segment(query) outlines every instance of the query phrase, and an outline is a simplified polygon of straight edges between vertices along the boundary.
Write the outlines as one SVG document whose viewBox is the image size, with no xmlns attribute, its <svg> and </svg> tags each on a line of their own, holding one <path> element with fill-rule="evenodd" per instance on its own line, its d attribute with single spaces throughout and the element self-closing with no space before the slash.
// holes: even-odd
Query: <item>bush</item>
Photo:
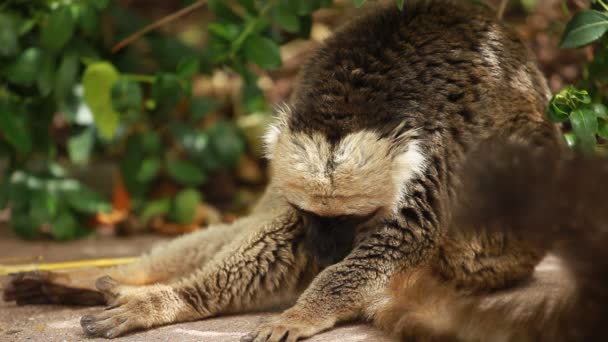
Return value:
<svg viewBox="0 0 608 342">
<path fill-rule="evenodd" d="M 45 234 L 57 239 L 71 239 L 86 235 L 95 224 L 124 222 L 133 212 L 142 225 L 158 215 L 182 225 L 192 224 L 205 192 L 200 190 L 216 183 L 214 175 L 232 173 L 246 155 L 258 158 L 260 149 L 252 145 L 257 133 L 246 132 L 252 124 L 264 125 L 270 107 L 258 83 L 260 74 L 281 66 L 280 45 L 310 34 L 313 12 L 320 8 L 334 6 L 332 0 L 235 0 L 183 1 L 180 11 L 191 12 L 203 6 L 214 16 L 205 25 L 207 32 L 205 47 L 201 49 L 154 30 L 138 38 L 134 44 L 113 45 L 146 26 L 148 22 L 135 12 L 108 0 L 5 0 L 0 5 L 0 169 L 0 207 L 11 206 L 11 225 L 19 235 L 30 238 Z M 598 137 L 608 137 L 607 117 L 604 97 L 608 54 L 606 32 L 608 28 L 607 9 L 602 1 L 594 1 L 596 8 L 578 13 L 569 24 L 562 43 L 563 47 L 576 47 L 601 40 L 578 88 L 568 87 L 551 101 L 549 113 L 552 120 L 569 123 L 574 131 L 567 135 L 570 142 L 586 151 L 596 150 Z M 228 109 L 222 100 L 192 94 L 193 80 L 226 68 L 242 78 L 240 106 Z M 112 199 L 78 180 L 73 175 L 75 166 L 94 165 L 107 160 L 118 162 L 120 171 L 113 178 Z M 352 0 L 356 7 L 363 5 L 366 0 Z M 405 0 L 395 0 L 396 5 L 401 9 Z M 521 1 L 526 6 L 535 1 Z"/>
</svg>

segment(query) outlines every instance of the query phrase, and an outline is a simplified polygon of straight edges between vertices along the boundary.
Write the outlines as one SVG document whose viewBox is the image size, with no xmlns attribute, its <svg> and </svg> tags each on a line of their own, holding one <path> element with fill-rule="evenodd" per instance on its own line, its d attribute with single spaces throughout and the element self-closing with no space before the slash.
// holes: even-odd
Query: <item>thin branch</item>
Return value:
<svg viewBox="0 0 608 342">
<path fill-rule="evenodd" d="M 509 0 L 502 0 L 500 4 L 499 5 L 497 12 L 497 16 L 498 20 L 502 20 Z"/>
<path fill-rule="evenodd" d="M 112 47 L 112 53 L 115 53 L 137 40 L 147 33 L 190 13 L 201 7 L 207 3 L 207 0 L 199 0 L 194 3 L 160 19 L 154 22 L 140 30 L 130 35 Z"/>
</svg>

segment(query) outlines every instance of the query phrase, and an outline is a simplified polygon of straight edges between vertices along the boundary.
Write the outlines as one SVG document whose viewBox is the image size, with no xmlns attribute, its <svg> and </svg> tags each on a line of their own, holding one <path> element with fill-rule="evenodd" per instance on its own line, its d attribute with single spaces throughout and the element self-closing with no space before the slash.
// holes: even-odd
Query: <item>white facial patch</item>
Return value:
<svg viewBox="0 0 608 342">
<path fill-rule="evenodd" d="M 275 114 L 275 121 L 267 128 L 266 132 L 263 137 L 265 156 L 268 160 L 272 159 L 274 150 L 279 138 L 281 132 L 287 129 L 287 119 L 291 112 L 291 108 L 286 104 L 280 104 L 276 106 Z"/>
<path fill-rule="evenodd" d="M 281 132 L 272 151 L 273 155 L 273 176 L 290 202 L 304 209 L 321 214 L 332 215 L 368 213 L 380 208 L 396 209 L 399 202 L 407 192 L 408 184 L 426 169 L 426 161 L 415 130 L 403 130 L 399 127 L 396 134 L 382 137 L 377 131 L 365 130 L 347 135 L 334 145 L 321 132 L 309 135 L 303 133 Z"/>
<path fill-rule="evenodd" d="M 421 150 L 418 140 L 414 140 L 407 142 L 407 150 L 394 157 L 392 171 L 393 182 L 400 187 L 398 194 L 398 200 L 404 197 L 408 191 L 408 185 L 411 180 L 425 171 L 427 164 L 426 158 Z"/>
</svg>

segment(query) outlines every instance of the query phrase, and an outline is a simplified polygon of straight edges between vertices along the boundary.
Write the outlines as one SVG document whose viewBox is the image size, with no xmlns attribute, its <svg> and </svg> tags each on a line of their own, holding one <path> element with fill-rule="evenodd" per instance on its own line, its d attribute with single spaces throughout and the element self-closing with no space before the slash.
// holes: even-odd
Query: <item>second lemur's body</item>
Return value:
<svg viewBox="0 0 608 342">
<path fill-rule="evenodd" d="M 399 279 L 428 270 L 443 283 L 467 293 L 481 293 L 510 286 L 529 276 L 543 254 L 514 235 L 489 232 L 476 235 L 451 231 L 452 204 L 456 202 L 460 171 L 469 150 L 492 140 L 516 142 L 532 148 L 559 149 L 561 145 L 558 129 L 544 119 L 544 109 L 550 96 L 546 83 L 522 42 L 513 33 L 491 19 L 491 15 L 473 7 L 445 1 L 408 1 L 405 9 L 380 8 L 351 22 L 324 43 L 303 69 L 296 90 L 265 137 L 273 175 L 265 196 L 251 215 L 230 226 L 213 227 L 178 240 L 143 257 L 136 263 L 109 272 L 121 285 L 106 277 L 98 281 L 98 288 L 104 291 L 113 308 L 81 320 L 87 334 L 113 337 L 132 330 L 292 302 L 296 303 L 275 319 L 260 326 L 249 338 L 258 341 L 278 341 L 287 336 L 288 341 L 310 336 L 345 320 L 374 317 L 390 298 L 386 293 Z M 19 299 L 19 291 L 12 288 L 7 297 Z"/>
</svg>

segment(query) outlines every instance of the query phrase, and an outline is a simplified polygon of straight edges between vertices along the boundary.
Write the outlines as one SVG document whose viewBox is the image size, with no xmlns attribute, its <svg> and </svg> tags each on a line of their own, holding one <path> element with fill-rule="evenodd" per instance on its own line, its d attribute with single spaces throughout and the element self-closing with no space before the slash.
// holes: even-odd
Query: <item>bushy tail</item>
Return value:
<svg viewBox="0 0 608 342">
<path fill-rule="evenodd" d="M 532 152 L 526 147 L 515 145 L 486 145 L 470 155 L 462 174 L 462 190 L 455 208 L 453 227 L 474 227 L 478 233 L 488 233 L 495 229 L 509 229 L 506 233 L 515 234 L 554 256 L 546 259 L 538 265 L 533 278 L 517 287 L 483 295 L 470 295 L 454 289 L 441 281 L 430 271 L 417 271 L 395 281 L 390 294 L 393 298 L 386 303 L 391 303 L 377 312 L 376 324 L 404 338 L 414 336 L 419 340 L 540 341 L 581 341 L 608 340 L 608 160 L 567 156 L 560 152 Z"/>
</svg>

